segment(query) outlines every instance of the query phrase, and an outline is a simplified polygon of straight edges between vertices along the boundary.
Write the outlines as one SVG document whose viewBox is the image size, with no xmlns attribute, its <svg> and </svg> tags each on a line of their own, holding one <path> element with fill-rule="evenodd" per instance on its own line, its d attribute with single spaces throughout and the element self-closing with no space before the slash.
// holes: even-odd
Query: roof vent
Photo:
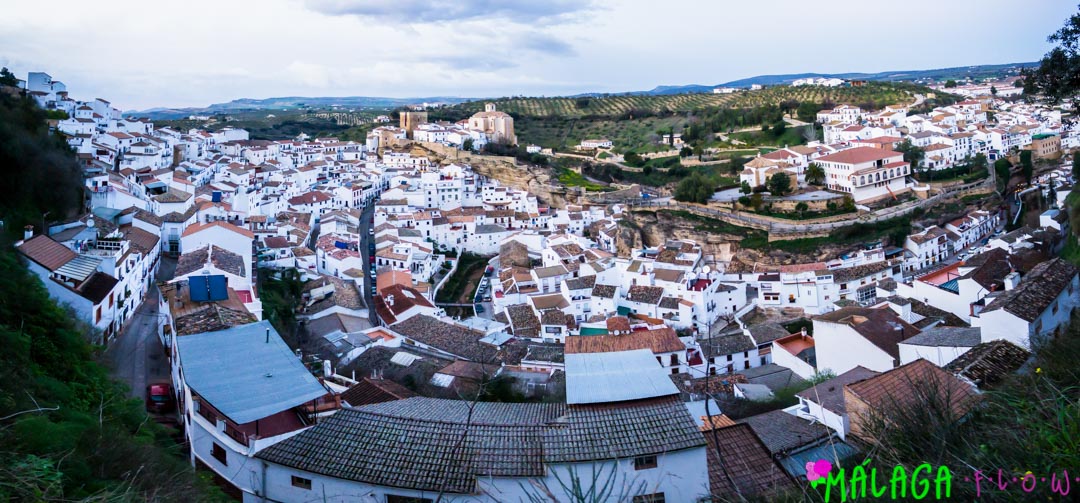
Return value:
<svg viewBox="0 0 1080 503">
<path fill-rule="evenodd" d="M 272 373 L 268 372 L 264 374 L 264 377 L 269 378 L 270 378 L 274 375 Z"/>
</svg>

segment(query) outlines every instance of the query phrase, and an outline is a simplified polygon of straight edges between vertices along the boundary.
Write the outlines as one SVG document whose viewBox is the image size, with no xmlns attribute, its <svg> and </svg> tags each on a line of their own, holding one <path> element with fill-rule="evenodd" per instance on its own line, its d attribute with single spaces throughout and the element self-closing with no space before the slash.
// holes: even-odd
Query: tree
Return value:
<svg viewBox="0 0 1080 503">
<path fill-rule="evenodd" d="M 624 154 L 624 160 L 627 165 L 634 167 L 639 167 L 643 165 L 645 161 L 640 155 L 633 151 L 631 151 Z"/>
<path fill-rule="evenodd" d="M 1080 152 L 1073 154 L 1072 165 L 1072 173 L 1074 180 L 1080 180 Z"/>
<path fill-rule="evenodd" d="M 699 161 L 701 161 L 704 153 L 704 148 L 702 144 L 698 143 L 694 145 L 693 150 L 693 154 L 697 156 Z"/>
<path fill-rule="evenodd" d="M 1007 189 L 1008 183 L 1011 177 L 1011 164 L 1009 160 L 1005 158 L 999 158 L 994 165 L 994 169 L 996 180 L 997 190 L 1003 197 Z"/>
<path fill-rule="evenodd" d="M 977 153 L 972 159 L 970 163 L 970 173 L 976 173 L 985 172 L 988 168 L 988 161 L 986 156 L 982 153 Z"/>
<path fill-rule="evenodd" d="M 914 145 L 908 138 L 904 140 L 896 146 L 896 151 L 903 153 L 903 160 L 909 164 L 913 170 L 919 169 L 922 162 L 925 157 L 925 151 L 920 147 Z"/>
<path fill-rule="evenodd" d="M 1024 93 L 1030 99 L 1035 99 L 1035 95 L 1040 95 L 1041 99 L 1051 104 L 1057 104 L 1066 99 L 1071 100 L 1074 108 L 1080 103 L 1080 51 L 1080 14 L 1073 14 L 1065 23 L 1061 29 L 1048 37 L 1048 41 L 1056 46 L 1041 59 L 1037 68 L 1022 70 Z"/>
<path fill-rule="evenodd" d="M 768 180 L 767 185 L 770 193 L 774 195 L 781 196 L 789 192 L 790 192 L 791 178 L 786 172 L 779 172 L 772 175 Z"/>
<path fill-rule="evenodd" d="M 772 128 L 771 132 L 774 137 L 779 138 L 785 133 L 787 124 L 784 120 L 780 120 L 775 122 Z"/>
<path fill-rule="evenodd" d="M 1054 186 L 1053 180 L 1050 180 L 1047 195 L 1047 205 L 1052 208 L 1056 207 L 1057 203 L 1057 199 L 1056 190 Z"/>
<path fill-rule="evenodd" d="M 851 196 L 845 195 L 842 203 L 841 208 L 846 211 L 855 211 L 855 204 L 854 200 Z"/>
<path fill-rule="evenodd" d="M 462 145 L 463 150 L 469 151 L 473 151 L 474 142 L 472 138 L 469 138 L 465 139 Z"/>
<path fill-rule="evenodd" d="M 685 146 L 680 149 L 680 157 L 685 158 L 690 156 L 693 155 L 693 150 L 690 146 Z"/>
<path fill-rule="evenodd" d="M 954 79 L 951 79 L 947 80 L 944 86 L 946 88 L 955 88 L 957 87 L 957 83 Z"/>
<path fill-rule="evenodd" d="M 795 205 L 795 210 L 800 214 L 800 218 L 802 217 L 804 213 L 809 209 L 808 204 L 805 202 L 801 201 Z"/>
<path fill-rule="evenodd" d="M 813 185 L 822 185 L 825 181 L 826 175 L 823 168 L 817 163 L 811 163 L 807 168 L 805 174 L 806 183 Z"/>
<path fill-rule="evenodd" d="M 17 77 L 13 74 L 5 67 L 0 68 L 0 85 L 13 86 L 18 86 L 18 81 Z"/>
<path fill-rule="evenodd" d="M 738 200 L 739 204 L 745 207 L 749 207 L 751 204 L 751 199 L 749 196 L 743 195 L 744 196 L 740 196 Z"/>
<path fill-rule="evenodd" d="M 743 194 L 750 194 L 752 191 L 752 189 L 748 182 L 744 180 L 744 181 L 741 182 L 740 187 L 740 192 Z"/>
<path fill-rule="evenodd" d="M 1033 174 L 1033 169 L 1032 150 L 1021 150 L 1019 156 L 1023 175 L 1027 183 L 1031 182 Z"/>
<path fill-rule="evenodd" d="M 997 87 L 992 85 L 990 91 L 990 92 L 992 96 L 996 96 L 998 93 Z"/>
<path fill-rule="evenodd" d="M 760 193 L 755 193 L 750 197 L 751 201 L 751 205 L 755 211 L 759 211 L 763 204 L 763 195 Z"/>
<path fill-rule="evenodd" d="M 715 184 L 700 173 L 695 171 L 694 173 L 680 181 L 675 190 L 673 196 L 676 200 L 684 202 L 693 202 L 703 204 L 707 202 L 715 192 Z"/>
</svg>

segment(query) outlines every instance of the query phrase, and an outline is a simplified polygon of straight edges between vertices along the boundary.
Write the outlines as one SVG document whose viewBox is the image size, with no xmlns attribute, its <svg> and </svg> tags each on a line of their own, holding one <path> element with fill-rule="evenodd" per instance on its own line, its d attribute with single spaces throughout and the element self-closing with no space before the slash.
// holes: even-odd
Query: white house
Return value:
<svg viewBox="0 0 1080 503">
<path fill-rule="evenodd" d="M 859 366 L 882 373 L 900 365 L 899 343 L 916 335 L 920 331 L 902 319 L 890 307 L 882 306 L 877 308 L 847 307 L 813 318 L 817 368 L 821 371 L 829 370 L 838 375 Z"/>
<path fill-rule="evenodd" d="M 1006 278 L 1004 291 L 994 297 L 972 320 L 972 326 L 982 327 L 982 342 L 1003 339 L 1025 348 L 1030 348 L 1032 339 L 1050 336 L 1058 333 L 1068 325 L 1072 311 L 1080 304 L 1080 279 L 1077 268 L 1067 261 L 1058 257 L 1037 265 L 1016 284 L 1015 272 Z"/>
<path fill-rule="evenodd" d="M 911 173 L 910 165 L 903 161 L 903 153 L 870 147 L 855 147 L 819 158 L 815 162 L 822 166 L 826 175 L 826 185 L 829 189 L 850 194 L 856 203 L 864 203 L 888 197 L 894 197 L 909 190 L 912 185 L 905 180 Z"/>
</svg>

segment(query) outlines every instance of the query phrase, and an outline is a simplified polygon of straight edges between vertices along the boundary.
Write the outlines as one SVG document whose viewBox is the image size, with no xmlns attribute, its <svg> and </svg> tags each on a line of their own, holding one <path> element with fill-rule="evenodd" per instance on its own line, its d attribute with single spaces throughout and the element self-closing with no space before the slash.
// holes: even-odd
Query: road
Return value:
<svg viewBox="0 0 1080 503">
<path fill-rule="evenodd" d="M 130 395 L 135 398 L 144 398 L 145 388 L 151 382 L 167 381 L 171 378 L 169 364 L 159 337 L 157 328 L 161 321 L 159 310 L 159 292 L 155 282 L 150 288 L 144 301 L 136 310 L 135 315 L 128 322 L 123 330 L 106 351 L 106 359 L 114 376 L 130 386 Z M 156 281 L 167 281 L 173 277 L 176 265 L 176 258 L 162 256 Z"/>
<path fill-rule="evenodd" d="M 369 231 L 373 224 L 372 223 L 376 199 L 371 201 L 362 211 L 360 219 L 360 241 L 359 246 L 364 262 L 368 268 L 365 272 L 364 282 L 362 294 L 369 312 L 369 316 L 370 320 L 373 324 L 378 325 L 375 312 L 372 293 L 372 287 L 375 283 L 375 277 L 371 274 L 372 270 L 371 254 L 369 251 L 369 243 L 374 243 L 374 237 Z"/>
</svg>

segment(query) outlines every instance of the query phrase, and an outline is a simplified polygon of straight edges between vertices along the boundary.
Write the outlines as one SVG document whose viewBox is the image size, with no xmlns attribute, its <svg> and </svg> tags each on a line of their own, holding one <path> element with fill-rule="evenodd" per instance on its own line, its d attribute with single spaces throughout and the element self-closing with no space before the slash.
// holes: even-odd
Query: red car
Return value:
<svg viewBox="0 0 1080 503">
<path fill-rule="evenodd" d="M 159 413 L 169 412 L 175 409 L 175 403 L 170 383 L 154 383 L 147 386 L 146 401 L 146 408 L 148 412 Z"/>
</svg>

